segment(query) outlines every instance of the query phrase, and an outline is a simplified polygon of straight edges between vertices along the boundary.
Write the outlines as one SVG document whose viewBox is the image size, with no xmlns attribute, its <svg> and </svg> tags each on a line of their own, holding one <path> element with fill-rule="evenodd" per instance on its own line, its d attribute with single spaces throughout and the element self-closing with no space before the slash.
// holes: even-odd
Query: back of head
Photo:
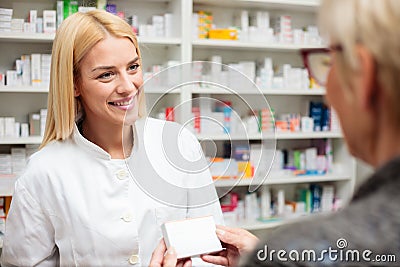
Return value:
<svg viewBox="0 0 400 267">
<path fill-rule="evenodd" d="M 69 137 L 72 133 L 74 126 L 80 107 L 79 101 L 74 97 L 74 84 L 79 80 L 79 70 L 81 61 L 92 47 L 108 36 L 123 37 L 130 39 L 135 46 L 140 59 L 140 53 L 136 37 L 131 28 L 124 20 L 110 13 L 99 10 L 95 10 L 85 13 L 76 13 L 70 16 L 62 23 L 57 31 L 53 44 L 48 105 L 48 114 L 44 139 L 42 145 L 42 147 L 52 140 L 63 140 Z M 139 99 L 140 106 L 144 102 Z"/>
<path fill-rule="evenodd" d="M 342 53 L 339 53 L 338 62 L 340 69 L 339 75 L 342 81 L 346 84 L 353 73 L 358 69 L 359 63 L 357 60 L 354 47 L 359 44 L 366 47 L 370 52 L 374 58 L 377 65 L 377 76 L 379 84 L 386 90 L 388 97 L 392 102 L 388 103 L 396 123 L 400 124 L 400 105 L 397 104 L 397 100 L 400 99 L 400 89 L 396 87 L 400 84 L 400 32 L 397 28 L 400 23 L 400 0 L 322 0 L 319 15 L 319 23 L 322 33 L 326 34 L 332 45 L 341 45 L 343 49 Z"/>
</svg>

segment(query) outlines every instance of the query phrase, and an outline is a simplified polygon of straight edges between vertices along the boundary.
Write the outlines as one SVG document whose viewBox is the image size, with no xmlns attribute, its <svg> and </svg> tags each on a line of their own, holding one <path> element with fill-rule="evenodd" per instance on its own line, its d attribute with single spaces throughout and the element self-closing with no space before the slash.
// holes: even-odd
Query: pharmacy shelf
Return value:
<svg viewBox="0 0 400 267">
<path fill-rule="evenodd" d="M 287 139 L 311 139 L 332 138 L 342 138 L 343 136 L 341 132 L 333 131 L 329 131 L 325 132 L 311 132 L 307 133 L 299 132 L 278 132 L 275 134 L 275 138 L 278 139 L 282 140 Z"/>
<path fill-rule="evenodd" d="M 323 175 L 300 175 L 298 176 L 285 174 L 281 175 L 273 174 L 275 173 L 270 173 L 266 179 L 261 184 L 271 185 L 288 184 L 311 183 L 342 181 L 346 181 L 351 179 L 351 175 L 343 174 L 339 174 L 331 173 Z M 214 185 L 217 187 L 225 187 L 246 186 L 251 186 L 253 179 L 249 178 L 243 178 L 241 179 L 222 179 L 214 180 Z"/>
<path fill-rule="evenodd" d="M 14 185 L 17 178 L 16 179 L 16 175 L 4 175 L 0 174 L 0 195 L 3 196 L 12 196 L 14 189 Z"/>
<path fill-rule="evenodd" d="M 36 33 L 16 32 L 0 32 L 0 41 L 20 42 L 39 43 L 49 43 L 53 41 L 56 34 Z"/>
<path fill-rule="evenodd" d="M 342 138 L 343 136 L 341 132 L 330 132 L 311 132 L 307 133 L 299 132 L 276 132 L 275 134 L 271 133 L 267 133 L 259 134 L 261 133 L 249 134 L 243 134 L 239 135 L 235 134 L 230 135 L 226 134 L 198 134 L 196 135 L 199 140 L 213 140 L 217 141 L 230 140 L 250 140 L 273 139 L 281 140 L 300 139 L 314 139 L 337 138 Z"/>
<path fill-rule="evenodd" d="M 170 38 L 152 37 L 140 37 L 139 35 L 138 40 L 139 44 L 150 45 L 181 45 L 182 41 L 182 39 L 180 38 Z"/>
<path fill-rule="evenodd" d="M 269 229 L 281 226 L 287 224 L 299 222 L 303 220 L 307 220 L 308 219 L 310 215 L 308 214 L 306 214 L 308 215 L 291 218 L 274 218 L 268 219 L 264 221 L 253 220 L 253 221 L 246 220 L 237 222 L 232 224 L 227 224 L 228 226 L 233 227 L 245 229 L 250 231 L 254 230 L 258 230 Z"/>
<path fill-rule="evenodd" d="M 0 140 L 0 145 L 7 144 L 7 145 L 20 144 L 41 144 L 43 137 L 39 136 L 30 136 L 28 137 L 21 137 L 17 138 L 5 137 L 1 137 Z"/>
<path fill-rule="evenodd" d="M 284 95 L 282 96 L 291 95 L 295 96 L 308 95 L 313 95 L 320 96 L 325 95 L 326 91 L 324 88 L 320 89 L 309 89 L 305 90 L 299 89 L 291 89 L 287 88 L 275 89 L 246 90 L 238 91 L 233 92 L 233 90 L 228 90 L 221 87 L 215 86 L 204 85 L 200 86 L 194 86 L 191 90 L 192 93 L 199 94 L 232 94 L 234 93 L 242 95 L 247 94 L 252 95 L 252 94 L 275 95 Z"/>
<path fill-rule="evenodd" d="M 55 34 L 37 33 L 15 32 L 0 32 L 0 41 L 19 42 L 27 42 L 32 43 L 39 42 L 50 43 L 54 40 Z M 183 42 L 180 38 L 172 38 L 150 37 L 140 37 L 139 35 L 138 39 L 139 43 L 145 45 L 179 45 Z"/>
<path fill-rule="evenodd" d="M 250 8 L 248 7 L 254 8 L 259 7 L 259 8 L 282 9 L 304 10 L 315 11 L 320 4 L 320 0 L 217 0 L 219 1 L 211 0 L 193 0 L 194 4 L 198 4 L 214 6 L 224 6 L 246 8 Z"/>
<path fill-rule="evenodd" d="M 261 42 L 248 42 L 233 40 L 227 40 L 205 39 L 199 39 L 191 41 L 194 48 L 217 48 L 240 49 L 264 50 L 272 51 L 277 52 L 297 52 L 301 49 L 310 48 L 323 48 L 326 46 L 320 45 L 305 45 L 283 44 L 268 44 Z"/>
<path fill-rule="evenodd" d="M 0 86 L 0 93 L 48 93 L 48 87 L 40 86 Z"/>
</svg>

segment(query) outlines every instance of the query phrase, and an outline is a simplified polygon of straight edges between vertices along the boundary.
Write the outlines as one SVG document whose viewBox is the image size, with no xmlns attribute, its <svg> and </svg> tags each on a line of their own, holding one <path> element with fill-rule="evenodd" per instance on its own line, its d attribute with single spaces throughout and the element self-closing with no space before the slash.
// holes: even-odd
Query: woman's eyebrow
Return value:
<svg viewBox="0 0 400 267">
<path fill-rule="evenodd" d="M 134 59 L 127 63 L 129 64 L 126 65 L 130 65 L 137 62 L 139 59 L 139 58 L 137 55 Z"/>
<path fill-rule="evenodd" d="M 98 66 L 94 68 L 91 71 L 93 72 L 97 70 L 107 70 L 115 68 L 115 66 Z M 134 59 L 127 63 L 129 64 L 126 65 L 130 65 L 138 61 L 139 57 L 137 55 Z"/>
</svg>

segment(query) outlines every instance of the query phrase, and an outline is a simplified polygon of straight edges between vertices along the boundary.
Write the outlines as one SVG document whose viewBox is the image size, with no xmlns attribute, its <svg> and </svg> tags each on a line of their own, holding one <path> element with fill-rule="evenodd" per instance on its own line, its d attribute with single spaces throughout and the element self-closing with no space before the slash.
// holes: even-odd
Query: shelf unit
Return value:
<svg viewBox="0 0 400 267">
<path fill-rule="evenodd" d="M 282 174 L 270 173 L 267 178 L 263 181 L 262 185 L 269 185 L 292 184 L 310 183 L 319 182 L 324 182 L 343 181 L 347 181 L 352 179 L 351 177 L 345 174 L 332 173 L 323 175 L 314 175 L 306 176 L 308 175 L 301 176 L 303 175 L 296 176 L 288 174 Z M 246 186 L 248 186 L 252 184 L 253 179 L 249 178 L 244 178 L 240 179 L 219 179 L 214 181 L 214 184 L 218 187 Z"/>
<path fill-rule="evenodd" d="M 260 50 L 278 52 L 296 52 L 301 49 L 306 48 L 322 48 L 325 46 L 303 45 L 281 44 L 267 44 L 260 42 L 248 42 L 232 40 L 219 40 L 201 39 L 193 40 L 192 45 L 196 48 L 206 48 L 210 49 L 215 48 L 234 48 L 240 50 L 247 50 L 249 49 Z"/>
<path fill-rule="evenodd" d="M 217 134 L 213 135 L 205 134 L 198 134 L 196 135 L 199 140 L 204 140 L 209 139 L 218 141 L 225 140 L 259 140 L 268 139 L 285 140 L 308 139 L 325 139 L 329 138 L 331 139 L 338 138 L 342 138 L 342 132 L 311 132 L 307 133 L 297 132 L 277 132 L 275 133 L 269 133 L 241 134 L 243 135 L 234 134 L 230 135 L 226 134 Z"/>
<path fill-rule="evenodd" d="M 138 37 L 143 57 L 144 70 L 153 65 L 161 65 L 170 60 L 185 62 L 209 60 L 212 55 L 221 55 L 224 64 L 246 60 L 255 60 L 268 56 L 278 65 L 289 63 L 295 66 L 303 66 L 298 52 L 302 48 L 317 48 L 322 46 L 308 45 L 304 46 L 294 45 L 268 44 L 251 42 L 197 39 L 192 37 L 192 13 L 201 10 L 209 10 L 213 12 L 216 23 L 227 26 L 235 12 L 245 9 L 250 11 L 263 10 L 271 12 L 271 16 L 283 14 L 292 15 L 295 28 L 315 23 L 315 12 L 320 0 L 158 0 L 148 1 L 144 0 L 132 1 L 115 0 L 109 2 L 116 3 L 118 10 L 124 10 L 126 14 L 139 14 L 139 23 L 146 23 L 152 15 L 169 12 L 174 15 L 175 32 L 173 37 L 163 38 Z M 339 171 L 319 176 L 294 176 L 271 174 L 262 185 L 272 186 L 295 186 L 299 184 L 318 183 L 331 183 L 336 184 L 339 196 L 346 200 L 353 192 L 355 181 L 355 160 L 348 154 L 341 132 L 319 132 L 305 133 L 277 132 L 273 134 L 260 134 L 236 135 L 214 134 L 197 134 L 199 141 L 210 140 L 218 144 L 228 140 L 258 142 L 264 139 L 275 139 L 278 147 L 289 147 L 302 146 L 315 139 L 333 139 L 334 161 L 340 166 Z M 27 114 L 38 110 L 46 106 L 48 89 L 45 85 L 41 87 L 21 86 L 15 87 L 3 86 L 0 89 L 0 116 L 14 116 L 19 122 L 27 122 Z M 11 69 L 14 60 L 22 54 L 39 53 L 50 53 L 54 35 L 44 34 L 9 33 L 0 32 L 0 72 Z M 255 103 L 262 94 L 277 112 L 295 112 L 306 113 L 304 103 L 310 100 L 322 100 L 326 89 L 296 90 L 289 88 L 254 91 L 244 89 L 236 93 Z M 153 88 L 145 88 L 148 107 L 160 99 L 160 106 L 175 106 L 191 100 L 195 97 L 205 95 L 221 99 L 233 99 L 235 95 L 221 88 L 206 86 L 192 86 L 188 88 L 178 88 L 165 95 L 165 89 Z M 54 9 L 54 0 L 21 0 L 17 2 L 0 0 L 0 7 L 14 8 L 14 18 L 24 18 L 34 6 L 40 16 L 42 9 Z M 40 144 L 41 137 L 0 139 L 0 147 L 20 146 L 24 144 Z M 284 220 L 271 223 L 248 221 L 239 225 L 250 230 L 266 229 L 284 224 Z M 214 181 L 217 188 L 237 186 L 245 188 L 250 185 L 250 179 L 243 179 L 239 181 L 225 180 Z M 0 195 L 11 195 L 13 183 L 17 177 L 0 177 Z M 191 112 L 190 107 L 185 107 L 177 114 L 178 121 L 184 123 Z"/>
</svg>

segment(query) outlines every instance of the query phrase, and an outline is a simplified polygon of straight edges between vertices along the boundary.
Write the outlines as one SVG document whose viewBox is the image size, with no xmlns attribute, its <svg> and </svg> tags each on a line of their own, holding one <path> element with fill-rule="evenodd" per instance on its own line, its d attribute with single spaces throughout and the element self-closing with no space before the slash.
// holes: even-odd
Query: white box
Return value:
<svg viewBox="0 0 400 267">
<path fill-rule="evenodd" d="M 32 54 L 31 57 L 31 81 L 32 85 L 40 85 L 41 83 L 41 55 L 39 54 Z"/>
<path fill-rule="evenodd" d="M 14 127 L 14 137 L 19 138 L 20 136 L 20 124 L 19 122 L 15 122 Z"/>
<path fill-rule="evenodd" d="M 5 119 L 4 117 L 0 117 L 0 138 L 4 137 L 5 133 Z"/>
<path fill-rule="evenodd" d="M 29 135 L 29 124 L 27 123 L 21 123 L 21 137 L 28 137 Z"/>
<path fill-rule="evenodd" d="M 164 29 L 165 37 L 172 37 L 173 35 L 173 15 L 169 13 L 165 13 L 167 14 L 164 14 Z"/>
<path fill-rule="evenodd" d="M 9 86 L 13 86 L 17 85 L 18 81 L 17 82 L 18 77 L 17 79 L 18 74 L 17 76 L 17 71 L 15 70 L 7 70 L 6 73 L 6 85 Z"/>
<path fill-rule="evenodd" d="M 64 1 L 57 1 L 56 14 L 57 12 L 57 29 L 60 26 L 63 21 L 64 17 Z"/>
<path fill-rule="evenodd" d="M 13 9 L 1 8 L 0 9 L 0 15 L 3 15 L 12 16 L 13 12 Z"/>
<path fill-rule="evenodd" d="M 55 10 L 44 10 L 43 13 L 43 32 L 46 33 L 55 33 L 56 31 L 56 27 L 57 15 Z"/>
<path fill-rule="evenodd" d="M 0 15 L 0 22 L 9 22 L 11 23 L 12 16 L 8 15 Z"/>
<path fill-rule="evenodd" d="M 97 9 L 94 7 L 79 6 L 78 8 L 78 12 L 86 13 L 87 12 L 92 11 Z"/>
<path fill-rule="evenodd" d="M 31 65 L 30 56 L 28 55 L 23 55 L 21 56 L 22 64 L 22 84 L 25 85 L 31 85 Z"/>
<path fill-rule="evenodd" d="M 0 28 L 11 28 L 11 22 L 0 22 Z"/>
<path fill-rule="evenodd" d="M 5 128 L 4 126 L 5 132 L 5 136 L 8 137 L 14 137 L 15 125 L 15 117 L 6 117 L 4 118 L 5 122 Z"/>
<path fill-rule="evenodd" d="M 36 24 L 37 22 L 37 10 L 30 10 L 29 15 L 29 23 Z"/>
<path fill-rule="evenodd" d="M 216 229 L 214 220 L 212 216 L 201 217 L 167 222 L 161 226 L 165 242 L 168 248 L 171 246 L 175 249 L 178 259 L 215 252 L 223 250 L 221 243 L 216 234 Z"/>
<path fill-rule="evenodd" d="M 36 28 L 36 32 L 39 33 L 43 33 L 43 18 L 39 17 L 37 19 Z"/>
<path fill-rule="evenodd" d="M 24 23 L 24 19 L 12 19 L 11 22 L 11 31 L 16 32 L 21 32 L 23 31 Z"/>
</svg>

